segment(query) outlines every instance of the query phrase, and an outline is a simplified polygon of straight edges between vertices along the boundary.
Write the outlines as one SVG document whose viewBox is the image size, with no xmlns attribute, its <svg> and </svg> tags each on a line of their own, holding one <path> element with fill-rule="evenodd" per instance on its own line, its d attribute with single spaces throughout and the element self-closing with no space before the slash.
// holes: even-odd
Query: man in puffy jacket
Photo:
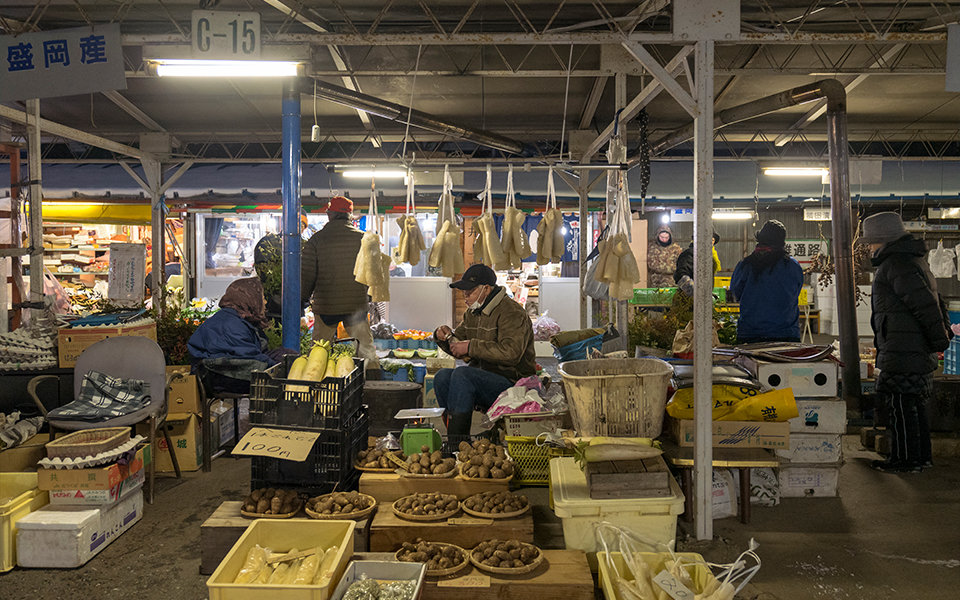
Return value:
<svg viewBox="0 0 960 600">
<path fill-rule="evenodd" d="M 486 411 L 503 391 L 513 386 L 519 379 L 536 374 L 533 328 L 530 319 L 523 307 L 507 296 L 504 288 L 496 285 L 496 274 L 489 266 L 476 264 L 469 267 L 458 281 L 449 286 L 462 291 L 468 307 L 459 326 L 454 331 L 445 325 L 438 328 L 434 334 L 440 348 L 458 358 L 468 362 L 468 366 L 440 370 L 435 374 L 434 384 L 439 404 L 446 409 L 448 440 L 469 436 L 473 409 L 478 408 Z"/>
<path fill-rule="evenodd" d="M 658 228 L 653 242 L 649 245 L 647 253 L 648 279 L 647 287 L 656 288 L 671 287 L 675 285 L 673 275 L 676 269 L 677 260 L 682 251 L 682 247 L 673 240 L 672 231 L 669 225 L 664 224 Z"/>
<path fill-rule="evenodd" d="M 336 337 L 337 326 L 342 321 L 348 334 L 359 341 L 358 355 L 365 359 L 367 372 L 380 369 L 370 328 L 367 320 L 368 304 L 367 286 L 357 282 L 353 272 L 363 233 L 351 223 L 352 201 L 342 196 L 330 198 L 326 210 L 329 222 L 303 245 L 301 263 L 301 296 L 304 303 L 311 297 L 314 316 L 313 340 L 327 339 L 333 341 Z"/>
<path fill-rule="evenodd" d="M 877 391 L 883 395 L 890 408 L 891 453 L 886 461 L 874 461 L 870 466 L 884 472 L 920 472 L 924 466 L 932 466 L 930 434 L 925 405 L 932 390 L 932 374 L 938 363 L 936 353 L 947 349 L 951 335 L 935 283 L 925 259 L 926 249 L 924 243 L 906 232 L 900 216 L 893 212 L 882 212 L 864 219 L 862 240 L 868 244 L 872 255 L 871 262 L 876 268 L 872 289 L 872 307 L 871 324 L 874 332 L 877 355 L 876 365 L 880 372 L 877 379 Z"/>
</svg>

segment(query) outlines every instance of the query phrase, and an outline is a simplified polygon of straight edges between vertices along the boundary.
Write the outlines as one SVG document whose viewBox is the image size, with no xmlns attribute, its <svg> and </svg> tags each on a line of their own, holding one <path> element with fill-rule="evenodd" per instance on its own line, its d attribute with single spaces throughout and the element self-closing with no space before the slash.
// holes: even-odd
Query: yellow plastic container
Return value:
<svg viewBox="0 0 960 600">
<path fill-rule="evenodd" d="M 618 573 L 623 574 L 627 573 L 626 565 L 621 553 L 617 552 L 610 553 L 610 557 L 617 572 L 612 571 L 608 562 L 606 552 L 598 552 L 597 556 L 599 567 L 599 581 L 606 600 L 623 600 L 617 592 L 616 579 Z M 674 555 L 682 559 L 684 563 L 691 563 L 686 568 L 692 579 L 696 588 L 693 593 L 699 593 L 704 587 L 708 581 L 715 578 L 711 571 L 700 554 L 680 552 Z M 664 562 L 671 557 L 670 553 L 638 553 L 636 556 L 644 561 L 650 568 L 652 573 L 658 573 L 664 569 Z M 641 599 L 644 600 L 656 600 L 654 597 Z"/>
<path fill-rule="evenodd" d="M 16 564 L 16 523 L 22 518 L 49 503 L 49 493 L 38 489 L 38 478 L 36 471 L 26 473 L 0 473 L 0 572 L 10 571 Z"/>
<path fill-rule="evenodd" d="M 208 580 L 207 584 L 210 600 L 301 600 L 327 600 L 332 594 L 344 572 L 353 553 L 354 521 L 337 520 L 323 521 L 308 519 L 287 519 L 283 520 L 257 519 L 244 532 Z M 257 544 L 270 549 L 274 552 L 286 552 L 294 548 L 304 550 L 317 546 L 326 549 L 336 545 L 338 549 L 334 577 L 325 585 L 233 584 L 251 547 Z"/>
<path fill-rule="evenodd" d="M 653 544 L 663 544 L 673 548 L 676 535 L 677 516 L 683 513 L 685 496 L 674 478 L 669 478 L 671 495 L 666 497 L 614 499 L 604 500 L 590 498 L 585 476 L 573 458 L 561 457 L 550 461 L 550 481 L 555 514 L 561 518 L 566 548 L 585 551 L 593 571 L 597 568 L 596 555 L 598 548 L 594 530 L 598 523 L 605 522 L 628 529 Z"/>
<path fill-rule="evenodd" d="M 714 283 L 713 288 L 727 288 L 731 285 L 732 277 L 714 276 Z"/>
</svg>

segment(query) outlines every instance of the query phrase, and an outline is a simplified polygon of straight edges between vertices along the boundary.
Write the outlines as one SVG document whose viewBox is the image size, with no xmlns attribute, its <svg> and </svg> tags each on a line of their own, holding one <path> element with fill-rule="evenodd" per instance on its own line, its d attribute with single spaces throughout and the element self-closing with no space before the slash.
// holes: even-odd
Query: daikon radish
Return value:
<svg viewBox="0 0 960 600">
<path fill-rule="evenodd" d="M 304 558 L 298 568 L 292 584 L 296 585 L 308 585 L 312 583 L 324 554 L 322 548 L 316 547 L 314 553 Z"/>
<path fill-rule="evenodd" d="M 331 580 L 336 569 L 336 563 L 338 552 L 338 547 L 334 546 L 327 550 L 320 564 L 313 582 L 316 585 L 323 585 Z"/>
<path fill-rule="evenodd" d="M 243 565 L 235 578 L 234 583 L 249 583 L 258 575 L 263 567 L 266 563 L 265 549 L 258 545 L 254 545 L 248 552 Z"/>
</svg>

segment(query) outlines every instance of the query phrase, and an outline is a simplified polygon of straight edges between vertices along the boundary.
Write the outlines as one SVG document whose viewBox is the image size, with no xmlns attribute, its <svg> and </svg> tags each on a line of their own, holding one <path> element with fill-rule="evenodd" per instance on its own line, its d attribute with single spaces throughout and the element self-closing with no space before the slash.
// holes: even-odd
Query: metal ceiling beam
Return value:
<svg viewBox="0 0 960 600">
<path fill-rule="evenodd" d="M 262 0 L 267 4 L 284 14 L 293 18 L 302 24 L 319 33 L 325 34 L 330 32 L 319 23 L 305 15 L 302 11 L 302 1 L 299 8 L 293 8 L 291 0 Z M 344 86 L 350 90 L 363 92 L 355 78 L 349 73 L 349 69 L 336 46 L 328 45 L 327 48 L 337 70 L 337 75 L 341 77 Z M 377 134 L 370 118 L 364 111 L 356 110 L 357 114 L 365 130 L 370 131 L 372 144 L 379 149 L 383 143 Z"/>
<path fill-rule="evenodd" d="M 693 116 L 697 114 L 696 104 L 690 93 L 683 89 L 670 72 L 666 69 L 640 44 L 629 42 L 623 42 L 622 46 L 646 69 L 687 113 Z M 694 46 L 687 46 L 683 48 L 689 52 Z"/>
<path fill-rule="evenodd" d="M 100 93 L 115 104 L 125 112 L 149 129 L 159 132 L 163 132 L 167 131 L 163 127 L 116 90 L 107 90 Z"/>
<path fill-rule="evenodd" d="M 586 129 L 593 120 L 609 76 L 603 75 L 596 78 L 588 97 L 584 103 L 579 122 L 578 128 L 581 130 Z"/>
<path fill-rule="evenodd" d="M 116 153 L 140 159 L 151 155 L 136 148 L 122 144 L 51 121 L 41 118 L 39 122 L 41 131 L 57 136 L 87 144 Z M 26 113 L 0 104 L 0 117 L 8 119 L 13 122 L 23 125 L 27 124 L 28 118 Z"/>
<path fill-rule="evenodd" d="M 625 35 L 612 32 L 561 33 L 492 33 L 431 33 L 421 34 L 399 33 L 354 34 L 348 33 L 295 33 L 277 34 L 270 39 L 273 44 L 302 44 L 345 46 L 472 46 L 585 45 L 621 44 L 625 40 L 632 43 L 676 45 L 689 44 L 691 40 L 675 37 L 671 32 L 636 32 Z M 732 46 L 742 44 L 803 45 L 814 43 L 824 45 L 860 43 L 879 44 L 913 43 L 918 44 L 945 44 L 947 39 L 946 33 L 799 33 L 791 34 L 741 32 L 739 39 L 716 41 L 718 46 Z M 121 37 L 123 46 L 134 46 L 145 44 L 183 44 L 182 36 L 175 34 L 126 34 Z"/>
<path fill-rule="evenodd" d="M 827 109 L 827 100 L 823 99 L 819 101 L 790 128 L 790 132 L 780 134 L 774 141 L 776 146 L 782 146 L 787 143 L 801 130 L 826 113 Z M 904 48 L 905 44 L 899 44 L 890 48 L 879 57 L 871 64 L 870 68 L 882 67 L 886 63 L 890 61 Z M 847 95 L 866 80 L 868 75 L 862 74 L 853 78 L 846 77 L 837 80 L 844 86 Z"/>
</svg>

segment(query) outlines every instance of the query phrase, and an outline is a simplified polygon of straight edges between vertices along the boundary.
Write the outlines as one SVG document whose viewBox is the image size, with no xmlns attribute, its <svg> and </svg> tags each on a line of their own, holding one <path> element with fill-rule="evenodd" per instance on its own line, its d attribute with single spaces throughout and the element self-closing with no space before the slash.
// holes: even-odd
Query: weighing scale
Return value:
<svg viewBox="0 0 960 600">
<path fill-rule="evenodd" d="M 420 452 L 423 446 L 428 446 L 431 452 L 438 450 L 442 447 L 442 437 L 432 424 L 426 422 L 427 419 L 440 417 L 444 414 L 445 408 L 420 408 L 418 409 L 405 409 L 398 411 L 394 418 L 400 420 L 406 421 L 401 432 L 400 439 L 402 451 L 407 456 Z"/>
</svg>

